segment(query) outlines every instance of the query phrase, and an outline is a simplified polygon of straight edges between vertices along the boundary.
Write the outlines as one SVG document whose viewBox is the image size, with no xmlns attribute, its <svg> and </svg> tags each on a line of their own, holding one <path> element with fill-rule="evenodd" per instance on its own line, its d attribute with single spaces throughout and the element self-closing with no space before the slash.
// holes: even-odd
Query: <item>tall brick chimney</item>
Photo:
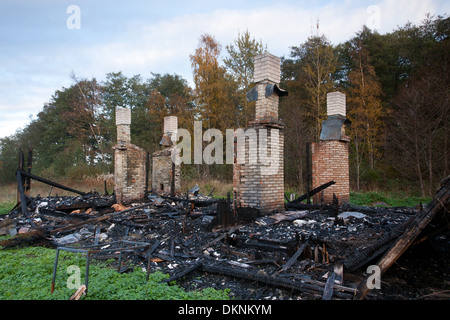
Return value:
<svg viewBox="0 0 450 320">
<path fill-rule="evenodd" d="M 114 151 L 114 190 L 117 203 L 122 203 L 134 200 L 141 200 L 145 198 L 146 180 L 146 153 L 143 149 L 131 144 L 131 132 L 130 128 L 131 122 L 131 109 L 125 108 L 116 108 L 116 115 L 117 139 L 117 145 L 113 147 Z"/>
<path fill-rule="evenodd" d="M 172 154 L 178 150 L 174 148 L 177 142 L 178 122 L 178 118 L 175 116 L 164 116 L 163 132 L 163 136 L 160 143 L 162 150 L 155 151 L 152 155 L 152 190 L 154 193 L 172 195 L 181 191 L 181 168 L 180 164 L 175 164 L 173 161 Z"/>
<path fill-rule="evenodd" d="M 327 94 L 327 114 L 328 118 L 322 122 L 322 127 L 319 143 L 312 143 L 312 167 L 313 189 L 330 181 L 335 181 L 334 185 L 330 186 L 323 191 L 323 202 L 329 204 L 333 202 L 333 193 L 338 198 L 340 203 L 349 201 L 350 188 L 349 187 L 349 154 L 348 147 L 349 137 L 345 135 L 345 128 L 350 122 L 346 117 L 346 98 L 344 93 L 338 92 L 332 92 Z M 314 203 L 320 203 L 322 195 L 320 192 L 313 197 Z"/>
<path fill-rule="evenodd" d="M 239 150 L 239 144 L 236 149 L 235 163 L 233 167 L 233 192 L 235 209 L 248 207 L 258 209 L 262 215 L 284 211 L 284 166 L 283 162 L 284 136 L 284 125 L 278 118 L 278 111 L 279 97 L 288 93 L 278 87 L 280 80 L 280 58 L 269 53 L 265 53 L 254 58 L 254 77 L 255 87 L 247 93 L 247 101 L 256 101 L 255 112 L 255 120 L 249 122 L 246 132 L 249 136 L 253 135 L 257 145 L 256 149 L 251 143 L 244 143 L 243 150 Z M 244 163 L 238 163 L 239 155 L 245 159 Z"/>
</svg>

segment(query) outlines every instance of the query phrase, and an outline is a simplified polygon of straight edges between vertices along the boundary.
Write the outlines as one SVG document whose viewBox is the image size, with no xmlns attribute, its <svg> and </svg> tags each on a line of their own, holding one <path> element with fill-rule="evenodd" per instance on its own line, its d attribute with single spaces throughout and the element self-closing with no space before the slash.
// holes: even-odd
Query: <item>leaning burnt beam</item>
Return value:
<svg viewBox="0 0 450 320">
<path fill-rule="evenodd" d="M 21 176 L 27 177 L 58 188 L 61 189 L 75 193 L 82 195 L 86 195 L 86 193 L 60 184 L 46 179 L 24 171 L 23 170 L 19 170 L 17 173 L 19 174 L 19 172 Z"/>
<path fill-rule="evenodd" d="M 330 181 L 310 191 L 308 192 L 310 193 L 306 193 L 294 200 L 289 203 L 291 204 L 297 204 L 306 199 L 318 193 L 332 185 L 336 183 L 335 181 Z"/>
</svg>

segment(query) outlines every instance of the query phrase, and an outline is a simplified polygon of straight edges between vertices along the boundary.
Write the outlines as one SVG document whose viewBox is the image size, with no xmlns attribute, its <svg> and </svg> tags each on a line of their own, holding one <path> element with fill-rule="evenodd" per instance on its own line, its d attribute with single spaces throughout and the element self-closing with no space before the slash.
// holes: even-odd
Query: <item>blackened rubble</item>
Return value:
<svg viewBox="0 0 450 320">
<path fill-rule="evenodd" d="M 220 225 L 217 216 L 217 206 L 227 203 L 199 193 L 191 196 L 165 197 L 149 194 L 148 202 L 132 203 L 123 205 L 115 204 L 112 196 L 102 196 L 95 194 L 73 197 L 62 197 L 28 198 L 28 216 L 24 217 L 19 206 L 1 218 L 0 227 L 7 221 L 19 234 L 11 239 L 0 242 L 5 248 L 19 244 L 56 246 L 76 244 L 81 247 L 96 244 L 109 244 L 121 240 L 150 243 L 149 249 L 124 253 L 121 270 L 131 270 L 125 267 L 136 266 L 151 272 L 159 270 L 170 275 L 169 282 L 174 281 L 188 289 L 212 287 L 220 289 L 230 288 L 230 296 L 240 299 L 323 299 L 328 279 L 332 276 L 335 280 L 331 294 L 331 299 L 355 299 L 358 287 L 364 279 L 367 266 L 376 263 L 407 230 L 411 230 L 411 221 L 418 217 L 420 208 L 386 208 L 360 207 L 349 205 L 314 207 L 307 210 L 289 209 L 289 203 L 285 212 L 243 220 L 235 219 L 228 226 Z M 448 266 L 448 250 L 442 254 L 442 248 L 448 248 L 448 185 L 447 180 L 444 201 L 430 227 L 441 232 L 429 237 L 447 244 L 440 247 L 444 266 Z M 367 296 L 368 300 L 395 296 L 408 298 L 408 293 L 392 294 L 373 289 Z M 99 252 L 96 258 L 118 258 L 113 255 Z M 450 278 L 447 270 L 441 272 L 442 283 Z M 433 298 L 430 282 L 430 289 L 422 294 Z M 415 239 L 419 240 L 433 233 L 429 232 Z M 397 287 L 386 284 L 392 290 Z"/>
</svg>

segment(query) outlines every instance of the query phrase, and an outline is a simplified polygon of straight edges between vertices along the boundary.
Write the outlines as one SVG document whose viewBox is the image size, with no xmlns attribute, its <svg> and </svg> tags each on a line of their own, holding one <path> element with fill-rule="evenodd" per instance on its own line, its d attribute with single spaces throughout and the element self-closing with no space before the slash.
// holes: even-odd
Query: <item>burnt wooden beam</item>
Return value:
<svg viewBox="0 0 450 320">
<path fill-rule="evenodd" d="M 173 281 L 175 281 L 182 278 L 188 274 L 202 267 L 202 262 L 198 261 L 199 262 L 194 262 L 191 266 L 187 267 L 171 276 L 167 279 L 162 280 L 162 282 L 169 283 Z"/>
<path fill-rule="evenodd" d="M 311 150 L 310 144 L 308 141 L 306 144 L 306 153 L 305 151 L 306 159 L 306 168 L 307 166 L 306 175 L 307 175 L 306 180 L 306 187 L 307 191 L 305 195 L 306 195 L 307 204 L 309 204 L 311 203 L 310 198 L 311 196 L 310 185 L 312 177 L 312 171 L 310 158 Z"/>
<path fill-rule="evenodd" d="M 28 216 L 28 211 L 25 194 L 22 175 L 21 172 L 22 171 L 17 171 L 16 174 L 17 181 L 18 187 L 18 191 L 21 207 L 22 214 L 26 217 Z"/>
<path fill-rule="evenodd" d="M 75 193 L 82 195 L 86 195 L 86 193 L 69 187 L 63 185 L 46 179 L 24 171 L 23 170 L 19 170 L 22 177 L 27 177 L 58 188 L 61 189 Z"/>
<path fill-rule="evenodd" d="M 286 263 L 283 267 L 283 268 L 276 272 L 275 275 L 277 275 L 288 270 L 295 262 L 302 253 L 308 244 L 308 242 L 304 242 L 300 247 L 295 253 Z"/>
<path fill-rule="evenodd" d="M 175 163 L 173 160 L 171 163 L 171 185 L 170 196 L 173 197 L 175 196 L 175 176 L 176 174 Z"/>
<path fill-rule="evenodd" d="M 321 295 L 323 291 L 323 286 L 316 283 L 305 283 L 297 281 L 265 275 L 249 272 L 248 270 L 244 271 L 232 268 L 228 268 L 215 265 L 207 264 L 202 264 L 202 270 L 205 272 L 225 275 L 226 276 L 244 279 L 283 288 L 297 291 L 310 294 L 317 296 Z M 352 299 L 353 295 L 348 293 L 338 291 L 340 292 L 336 292 L 336 296 L 343 298 Z"/>
<path fill-rule="evenodd" d="M 30 147 L 28 150 L 27 168 L 27 172 L 30 173 L 31 173 L 32 165 L 32 150 Z M 26 177 L 25 182 L 25 194 L 28 196 L 30 196 L 31 186 L 31 179 L 28 177 Z"/>
<path fill-rule="evenodd" d="M 323 293 L 322 300 L 331 300 L 333 293 L 333 289 L 336 275 L 334 271 L 329 278 L 327 280 Z"/>
<path fill-rule="evenodd" d="M 309 198 L 321 191 L 336 183 L 335 181 L 330 181 L 306 193 L 294 200 L 289 203 L 291 204 L 297 204 L 304 200 Z"/>
</svg>

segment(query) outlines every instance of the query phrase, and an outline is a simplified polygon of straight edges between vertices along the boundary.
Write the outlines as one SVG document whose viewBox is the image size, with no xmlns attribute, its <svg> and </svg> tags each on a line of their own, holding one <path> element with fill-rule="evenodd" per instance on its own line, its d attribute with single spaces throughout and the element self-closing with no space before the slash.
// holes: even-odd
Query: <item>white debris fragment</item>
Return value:
<svg viewBox="0 0 450 320">
<path fill-rule="evenodd" d="M 362 218 L 366 217 L 366 215 L 360 212 L 355 212 L 345 211 L 347 212 L 343 212 L 337 216 L 344 219 L 345 219 L 349 217 L 353 217 L 358 219 L 362 219 Z"/>
<path fill-rule="evenodd" d="M 317 222 L 314 220 L 306 220 L 298 219 L 293 221 L 294 225 L 299 227 L 305 225 L 313 224 Z"/>
</svg>

